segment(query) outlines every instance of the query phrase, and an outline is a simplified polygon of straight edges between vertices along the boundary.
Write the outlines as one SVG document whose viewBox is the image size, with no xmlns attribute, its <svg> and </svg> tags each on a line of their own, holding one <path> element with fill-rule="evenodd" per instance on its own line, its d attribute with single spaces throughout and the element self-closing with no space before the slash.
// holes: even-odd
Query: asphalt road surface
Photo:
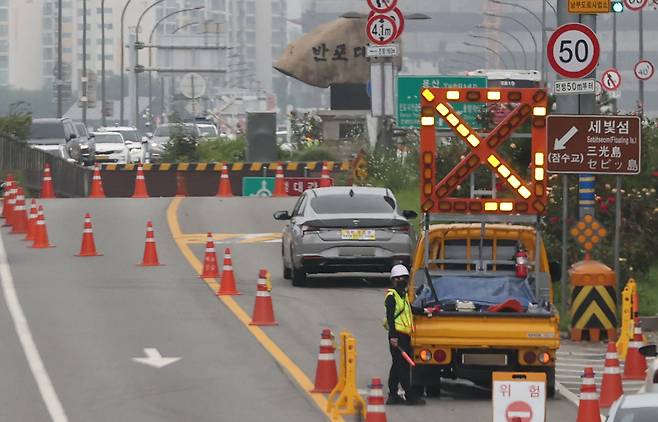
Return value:
<svg viewBox="0 0 658 422">
<path fill-rule="evenodd" d="M 26 323 L 14 324 L 15 310 L 7 293 L 7 271 L 1 271 L 4 290 L 0 311 L 0 369 L 4 381 L 0 385 L 0 420 L 15 421 L 295 421 L 302 422 L 327 420 L 319 406 L 325 397 L 305 392 L 313 378 L 322 328 L 351 331 L 358 341 L 358 387 L 365 390 L 372 376 L 386 380 L 390 363 L 385 332 L 381 326 L 386 279 L 374 277 L 314 277 L 310 288 L 294 288 L 282 276 L 279 233 L 283 225 L 270 217 L 276 209 L 291 209 L 295 198 L 189 198 L 179 199 L 44 200 L 50 240 L 57 247 L 45 250 L 27 249 L 26 243 L 2 230 L 2 238 L 17 295 Z M 490 393 L 459 383 L 444 386 L 442 399 L 430 399 L 425 407 L 387 407 L 388 421 L 458 421 L 491 419 Z M 198 279 L 198 264 L 203 259 L 207 231 L 215 233 L 220 261 L 225 247 L 231 248 L 240 296 L 218 299 L 213 293 L 214 283 Z M 271 270 L 273 301 L 278 327 L 249 328 L 244 317 L 252 312 L 259 268 Z M 146 220 L 153 219 L 159 257 L 164 266 L 152 268 L 137 267 L 143 251 Z M 91 212 L 97 248 L 104 256 L 78 258 L 84 213 Z M 564 397 L 548 401 L 548 421 L 574 421 L 578 409 Z M 131 360 L 144 355 L 145 348 L 155 348 L 165 357 L 180 357 L 179 361 L 158 369 Z M 33 353 L 27 353 L 16 332 L 26 333 L 27 326 L 46 371 L 35 370 Z M 53 400 L 61 403 L 62 415 L 53 417 Z M 54 396 L 48 393 L 45 380 L 51 383 Z"/>
</svg>

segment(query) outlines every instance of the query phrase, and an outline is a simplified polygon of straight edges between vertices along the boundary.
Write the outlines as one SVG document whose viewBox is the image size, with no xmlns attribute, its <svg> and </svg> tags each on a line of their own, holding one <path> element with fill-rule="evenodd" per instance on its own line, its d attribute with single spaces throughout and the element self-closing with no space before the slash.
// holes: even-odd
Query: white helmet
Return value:
<svg viewBox="0 0 658 422">
<path fill-rule="evenodd" d="M 404 265 L 398 264 L 391 269 L 390 278 L 400 277 L 401 276 L 409 276 L 409 271 Z"/>
</svg>

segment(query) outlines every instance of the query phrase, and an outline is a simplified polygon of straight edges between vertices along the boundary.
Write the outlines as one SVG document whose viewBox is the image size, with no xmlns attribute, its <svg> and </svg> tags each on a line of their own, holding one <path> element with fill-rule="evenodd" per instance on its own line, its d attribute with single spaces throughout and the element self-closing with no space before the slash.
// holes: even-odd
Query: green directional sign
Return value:
<svg viewBox="0 0 658 422">
<path fill-rule="evenodd" d="M 275 177 L 244 177 L 242 180 L 242 192 L 243 196 L 272 196 L 272 192 L 274 191 L 275 181 Z"/>
<path fill-rule="evenodd" d="M 419 97 L 422 88 L 487 88 L 487 78 L 483 76 L 447 76 L 439 75 L 437 76 L 398 76 L 397 81 L 397 126 L 408 128 L 419 128 L 420 124 L 420 101 Z M 482 108 L 483 103 L 451 103 L 452 107 L 474 128 L 479 128 L 476 119 Z M 440 118 L 436 118 L 437 127 L 446 128 L 446 123 Z"/>
</svg>

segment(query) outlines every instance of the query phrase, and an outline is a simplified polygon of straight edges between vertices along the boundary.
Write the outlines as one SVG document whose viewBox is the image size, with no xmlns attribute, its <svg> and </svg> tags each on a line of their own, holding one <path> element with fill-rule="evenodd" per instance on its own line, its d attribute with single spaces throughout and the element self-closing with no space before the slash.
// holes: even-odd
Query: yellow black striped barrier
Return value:
<svg viewBox="0 0 658 422">
<path fill-rule="evenodd" d="M 291 171 L 293 172 L 306 170 L 316 172 L 321 171 L 323 163 L 322 161 L 317 161 L 313 162 L 254 162 L 250 163 L 246 162 L 242 162 L 226 163 L 230 172 L 262 172 L 264 168 L 270 171 L 275 171 L 278 165 L 282 164 L 284 171 Z M 208 171 L 221 172 L 224 163 L 146 163 L 142 165 L 144 171 L 173 171 L 196 172 Z M 328 161 L 326 162 L 330 172 L 345 172 L 352 170 L 352 161 Z M 103 171 L 132 171 L 136 170 L 137 164 L 117 164 L 112 163 L 101 165 Z"/>
<path fill-rule="evenodd" d="M 602 263 L 592 260 L 586 260 L 574 264 L 569 271 L 571 286 L 571 305 L 570 309 L 571 319 L 571 340 L 576 341 L 586 340 L 593 341 L 600 341 L 603 337 L 609 339 L 616 339 L 617 315 L 617 305 L 615 285 L 616 281 L 614 271 Z"/>
</svg>

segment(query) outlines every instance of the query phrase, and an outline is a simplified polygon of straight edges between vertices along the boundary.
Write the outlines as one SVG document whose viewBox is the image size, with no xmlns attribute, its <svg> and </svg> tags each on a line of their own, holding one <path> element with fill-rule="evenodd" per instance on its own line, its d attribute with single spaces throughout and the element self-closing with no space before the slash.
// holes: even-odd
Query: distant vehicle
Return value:
<svg viewBox="0 0 658 422">
<path fill-rule="evenodd" d="M 81 122 L 74 122 L 76 129 L 78 133 L 81 149 L 82 159 L 83 163 L 88 166 L 93 165 L 95 161 L 95 143 L 93 134 L 89 133 L 85 124 Z"/>
<path fill-rule="evenodd" d="M 149 143 L 151 154 L 151 159 L 155 161 L 160 159 L 164 155 L 166 146 L 169 142 L 172 135 L 178 130 L 183 136 L 198 139 L 201 135 L 197 125 L 193 123 L 169 123 L 158 126 L 152 136 Z"/>
<path fill-rule="evenodd" d="M 300 197 L 291 213 L 287 211 L 277 211 L 274 215 L 275 220 L 290 220 L 289 224 L 283 229 L 282 256 L 285 279 L 292 279 L 293 286 L 304 286 L 307 282 L 306 274 L 346 272 L 388 272 L 397 262 L 409 266 L 415 238 L 413 230 L 407 218 L 416 218 L 415 211 L 401 211 L 393 194 L 389 189 L 383 188 L 353 186 L 349 187 L 329 187 L 306 190 Z"/>
<path fill-rule="evenodd" d="M 100 163 L 104 162 L 124 164 L 131 161 L 130 151 L 126 142 L 121 134 L 117 132 L 94 132 L 96 143 L 96 161 Z"/>
<path fill-rule="evenodd" d="M 623 395 L 616 401 L 612 405 L 609 415 L 606 420 L 608 422 L 656 422 L 658 419 L 658 393 L 639 393 L 637 394 L 627 394 Z"/>
<path fill-rule="evenodd" d="M 28 145 L 34 148 L 39 149 L 53 155 L 69 160 L 77 162 L 82 162 L 82 151 L 81 146 L 78 140 L 78 133 L 72 120 L 68 118 L 38 118 L 32 120 L 30 131 L 27 141 Z"/>
<path fill-rule="evenodd" d="M 130 162 L 150 162 L 150 150 L 148 144 L 148 139 L 141 137 L 135 127 L 123 126 L 110 126 L 106 127 L 100 127 L 96 129 L 96 132 L 112 132 L 121 134 L 126 145 L 130 152 Z"/>
<path fill-rule="evenodd" d="M 219 136 L 218 130 L 214 124 L 201 124 L 197 123 L 196 125 L 199 130 L 201 138 L 218 138 Z"/>
</svg>

